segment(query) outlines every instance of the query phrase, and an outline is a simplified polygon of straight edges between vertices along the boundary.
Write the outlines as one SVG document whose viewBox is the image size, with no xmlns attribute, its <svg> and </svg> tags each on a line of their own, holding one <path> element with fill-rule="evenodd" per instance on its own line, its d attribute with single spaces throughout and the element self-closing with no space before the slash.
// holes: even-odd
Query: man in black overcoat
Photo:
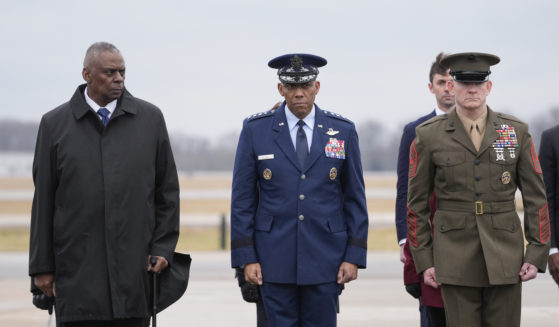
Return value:
<svg viewBox="0 0 559 327">
<path fill-rule="evenodd" d="M 124 88 L 125 66 L 121 52 L 112 44 L 98 41 L 87 50 L 82 75 L 87 83 L 78 87 L 70 101 L 45 114 L 40 123 L 33 166 L 35 189 L 32 211 L 29 262 L 29 274 L 40 289 L 49 296 L 54 295 L 57 320 L 65 326 L 148 326 L 150 313 L 150 272 L 159 273 L 171 264 L 179 232 L 179 184 L 175 165 L 163 116 L 158 107 L 134 97 Z M 157 263 L 152 267 L 148 264 L 150 255 L 157 257 Z"/>
<path fill-rule="evenodd" d="M 540 146 L 540 161 L 543 172 L 548 202 L 548 208 L 551 225 L 551 245 L 550 254 L 548 260 L 549 271 L 555 281 L 559 286 L 559 252 L 558 248 L 559 244 L 559 184 L 559 125 L 544 131 L 542 134 Z"/>
</svg>

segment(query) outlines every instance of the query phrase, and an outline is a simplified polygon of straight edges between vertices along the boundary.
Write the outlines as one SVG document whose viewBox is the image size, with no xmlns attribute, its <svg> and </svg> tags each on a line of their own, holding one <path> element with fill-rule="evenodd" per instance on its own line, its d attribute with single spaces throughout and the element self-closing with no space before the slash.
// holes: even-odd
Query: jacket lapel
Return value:
<svg viewBox="0 0 559 327">
<path fill-rule="evenodd" d="M 446 130 L 449 132 L 454 132 L 450 135 L 454 140 L 461 144 L 467 149 L 475 155 L 479 152 L 476 150 L 474 145 L 466 131 L 461 121 L 456 112 L 456 106 L 447 113 L 448 117 Z"/>
<path fill-rule="evenodd" d="M 94 112 L 85 100 L 84 92 L 87 84 L 83 84 L 78 87 L 76 91 L 70 100 L 70 103 L 75 120 L 79 120 L 85 116 L 89 112 Z"/>
<path fill-rule="evenodd" d="M 499 125 L 499 120 L 495 112 L 493 112 L 488 106 L 488 114 L 485 132 L 484 137 L 481 144 L 479 153 L 482 153 L 490 147 L 493 143 L 495 141 L 500 137 L 496 129 Z"/>
<path fill-rule="evenodd" d="M 327 128 L 322 110 L 317 106 L 315 106 L 315 122 L 313 130 L 313 134 L 311 146 L 309 156 L 305 162 L 303 172 L 305 172 L 312 167 L 312 166 L 321 156 L 324 152 L 324 147 L 327 142 L 327 138 L 324 132 Z"/>
<path fill-rule="evenodd" d="M 274 120 L 272 128 L 276 132 L 275 141 L 281 150 L 291 163 L 301 172 L 301 167 L 299 166 L 294 147 L 289 131 L 285 114 L 285 107 L 286 103 L 284 102 L 277 110 L 274 116 Z"/>
</svg>

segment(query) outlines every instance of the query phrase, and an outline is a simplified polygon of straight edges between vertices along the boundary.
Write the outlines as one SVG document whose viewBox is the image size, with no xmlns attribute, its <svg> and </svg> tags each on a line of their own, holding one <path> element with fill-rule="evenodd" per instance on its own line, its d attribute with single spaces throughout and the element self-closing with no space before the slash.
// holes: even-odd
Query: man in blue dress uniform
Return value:
<svg viewBox="0 0 559 327">
<path fill-rule="evenodd" d="M 327 64 L 324 58 L 307 54 L 289 54 L 272 59 L 267 65 L 278 70 L 278 91 L 286 99 L 278 109 L 250 116 L 244 121 L 236 155 L 232 187 L 231 230 L 232 267 L 244 267 L 245 280 L 260 285 L 266 313 L 271 326 L 336 326 L 336 313 L 341 285 L 357 278 L 357 270 L 366 266 L 368 218 L 358 139 L 354 124 L 340 115 L 320 109 L 313 101 L 320 88 L 320 82 L 316 80 L 318 68 Z"/>
</svg>

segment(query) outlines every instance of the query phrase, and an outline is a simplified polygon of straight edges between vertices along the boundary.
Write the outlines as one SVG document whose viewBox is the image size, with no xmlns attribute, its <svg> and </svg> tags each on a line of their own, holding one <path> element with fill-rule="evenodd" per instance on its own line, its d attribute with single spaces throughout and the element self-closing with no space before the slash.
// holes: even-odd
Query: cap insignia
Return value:
<svg viewBox="0 0 559 327">
<path fill-rule="evenodd" d="M 291 63 L 291 66 L 295 69 L 301 69 L 303 62 L 302 58 L 296 55 L 290 59 Z"/>
</svg>

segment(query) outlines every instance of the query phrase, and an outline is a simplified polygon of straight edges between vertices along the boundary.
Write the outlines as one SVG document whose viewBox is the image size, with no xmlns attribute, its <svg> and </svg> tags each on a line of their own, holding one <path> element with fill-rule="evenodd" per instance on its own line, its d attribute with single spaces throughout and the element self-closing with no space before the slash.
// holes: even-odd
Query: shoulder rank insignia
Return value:
<svg viewBox="0 0 559 327">
<path fill-rule="evenodd" d="M 256 113 L 249 116 L 245 119 L 252 120 L 258 118 L 269 116 L 273 114 L 274 112 L 274 110 L 269 110 L 265 112 Z"/>
<path fill-rule="evenodd" d="M 351 123 L 353 123 L 349 119 L 341 115 L 330 111 L 324 110 L 322 110 L 324 114 L 328 117 L 335 118 L 339 120 L 345 121 Z"/>
<path fill-rule="evenodd" d="M 327 131 L 324 133 L 330 136 L 333 136 L 338 134 L 339 132 L 340 131 L 335 131 L 331 128 L 329 128 L 328 131 Z"/>
</svg>

